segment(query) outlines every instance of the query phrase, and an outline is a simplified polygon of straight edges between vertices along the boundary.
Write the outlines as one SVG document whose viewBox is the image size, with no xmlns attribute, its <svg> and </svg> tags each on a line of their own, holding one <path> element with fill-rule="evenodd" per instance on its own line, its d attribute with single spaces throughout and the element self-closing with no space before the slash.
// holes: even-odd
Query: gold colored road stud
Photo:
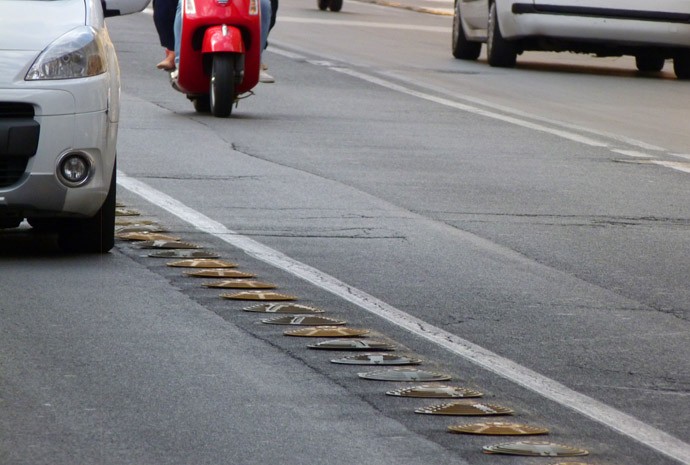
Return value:
<svg viewBox="0 0 690 465">
<path fill-rule="evenodd" d="M 263 290 L 274 289 L 277 287 L 275 285 L 258 281 L 234 280 L 221 280 L 223 281 L 218 281 L 204 284 L 205 287 L 213 288 L 234 289 L 254 289 Z"/>
<path fill-rule="evenodd" d="M 450 375 L 411 368 L 394 368 L 387 370 L 362 373 L 358 373 L 358 377 L 369 380 L 392 381 L 415 381 L 419 382 L 430 381 L 446 381 L 451 379 Z"/>
<path fill-rule="evenodd" d="M 509 415 L 514 413 L 513 409 L 493 404 L 474 402 L 452 402 L 450 403 L 439 404 L 416 409 L 414 413 L 438 415 L 465 416 L 479 416 L 502 415 Z"/>
<path fill-rule="evenodd" d="M 211 268 L 215 269 L 236 268 L 237 266 L 236 264 L 222 260 L 212 259 L 191 259 L 189 260 L 182 260 L 168 263 L 167 265 L 173 267 L 196 268 Z M 204 276 L 213 277 L 218 277 L 221 275 L 215 275 L 209 274 Z"/>
<path fill-rule="evenodd" d="M 268 324 L 285 325 L 316 326 L 336 326 L 345 325 L 346 321 L 320 316 L 302 315 L 295 315 L 291 316 L 283 316 L 262 320 L 262 323 Z"/>
<path fill-rule="evenodd" d="M 140 212 L 136 211 L 136 210 L 120 207 L 116 207 L 115 214 L 117 216 L 140 216 Z"/>
<path fill-rule="evenodd" d="M 501 454 L 527 456 L 558 457 L 584 456 L 590 453 L 586 450 L 565 445 L 547 442 L 535 441 L 521 441 L 512 443 L 505 443 L 489 446 L 483 446 L 484 453 L 493 454 Z"/>
<path fill-rule="evenodd" d="M 249 312 L 264 313 L 287 314 L 317 314 L 324 313 L 324 310 L 305 305 L 299 304 L 267 303 L 269 304 L 261 304 L 243 308 L 243 310 Z"/>
<path fill-rule="evenodd" d="M 116 234 L 116 237 L 120 239 L 132 241 L 153 241 L 157 240 L 162 241 L 179 241 L 182 239 L 176 236 L 155 232 L 139 231 L 141 232 L 121 232 Z"/>
<path fill-rule="evenodd" d="M 359 355 L 350 356 L 331 360 L 331 363 L 341 364 L 362 365 L 418 365 L 422 363 L 421 360 L 393 354 L 357 354 Z"/>
<path fill-rule="evenodd" d="M 147 220 L 136 218 L 135 219 L 123 217 L 119 217 L 115 219 L 115 226 L 140 226 L 159 227 L 155 221 Z"/>
<path fill-rule="evenodd" d="M 225 299 L 236 300 L 256 300 L 279 301 L 288 301 L 297 300 L 296 296 L 267 291 L 242 291 L 232 294 L 224 293 L 219 296 Z"/>
<path fill-rule="evenodd" d="M 591 465 L 583 462 L 575 462 L 570 461 L 566 462 L 560 462 L 550 465 Z"/>
<path fill-rule="evenodd" d="M 149 225 L 141 224 L 134 223 L 136 224 L 128 225 L 116 226 L 114 231 L 118 234 L 133 233 L 145 233 L 149 234 L 156 233 L 164 233 L 168 231 L 160 226 L 153 225 Z"/>
<path fill-rule="evenodd" d="M 147 256 L 154 258 L 179 258 L 202 259 L 214 259 L 220 257 L 216 253 L 203 250 L 195 249 L 177 249 L 173 250 L 165 250 L 151 253 Z"/>
<path fill-rule="evenodd" d="M 484 396 L 481 392 L 475 390 L 459 387 L 437 384 L 425 384 L 416 386 L 398 389 L 386 392 L 387 395 L 403 397 L 424 398 L 475 398 Z"/>
<path fill-rule="evenodd" d="M 380 341 L 356 339 L 338 339 L 334 340 L 328 340 L 306 346 L 311 349 L 332 350 L 355 351 L 376 351 L 374 350 L 390 351 L 396 348 L 390 344 Z"/>
<path fill-rule="evenodd" d="M 196 271 L 185 272 L 186 275 L 191 277 L 206 278 L 214 278 L 237 279 L 241 279 L 252 278 L 256 277 L 256 275 L 232 269 L 204 269 Z"/>
<path fill-rule="evenodd" d="M 284 335 L 288 336 L 307 337 L 336 337 L 340 338 L 345 337 L 358 337 L 369 333 L 369 330 L 348 328 L 337 326 L 322 326 L 320 327 L 304 328 L 300 329 L 285 331 Z"/>
<path fill-rule="evenodd" d="M 463 434 L 490 435 L 543 435 L 549 433 L 549 429 L 516 423 L 496 422 L 484 422 L 480 423 L 453 425 L 448 427 L 450 432 Z"/>
<path fill-rule="evenodd" d="M 143 241 L 138 243 L 138 246 L 143 249 L 198 249 L 202 247 L 188 242 L 178 241 L 153 240 L 151 241 Z"/>
</svg>

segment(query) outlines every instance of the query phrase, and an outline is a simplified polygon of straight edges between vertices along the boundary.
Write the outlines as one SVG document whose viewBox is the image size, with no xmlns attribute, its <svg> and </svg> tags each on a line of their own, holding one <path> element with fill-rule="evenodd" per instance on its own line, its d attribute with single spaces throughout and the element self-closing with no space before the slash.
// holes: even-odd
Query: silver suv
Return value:
<svg viewBox="0 0 690 465">
<path fill-rule="evenodd" d="M 486 43 L 488 61 L 491 66 L 510 67 L 515 65 L 517 55 L 528 50 L 586 53 L 601 56 L 634 56 L 639 71 L 656 72 L 662 69 L 667 59 L 672 59 L 676 76 L 680 79 L 690 79 L 690 1 L 686 0 L 456 0 L 452 36 L 452 53 L 457 59 L 476 60 L 480 54 L 482 43 Z"/>
<path fill-rule="evenodd" d="M 0 5 L 0 228 L 15 228 L 25 219 L 32 227 L 57 232 L 59 245 L 68 252 L 105 253 L 113 247 L 116 185 L 116 141 L 118 128 L 120 83 L 117 58 L 105 24 L 105 16 L 134 13 L 144 9 L 150 0 L 1 0 Z"/>
</svg>

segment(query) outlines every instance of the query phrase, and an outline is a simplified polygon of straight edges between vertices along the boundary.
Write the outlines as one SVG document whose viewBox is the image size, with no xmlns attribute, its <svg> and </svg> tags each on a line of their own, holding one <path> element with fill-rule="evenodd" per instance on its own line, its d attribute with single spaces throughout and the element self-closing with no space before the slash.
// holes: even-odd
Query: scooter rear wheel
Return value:
<svg viewBox="0 0 690 465">
<path fill-rule="evenodd" d="M 212 63 L 210 89 L 210 109 L 212 114 L 217 117 L 227 117 L 231 114 L 233 106 L 238 95 L 236 88 L 235 71 L 235 62 L 236 56 L 231 54 L 214 54 Z"/>
</svg>

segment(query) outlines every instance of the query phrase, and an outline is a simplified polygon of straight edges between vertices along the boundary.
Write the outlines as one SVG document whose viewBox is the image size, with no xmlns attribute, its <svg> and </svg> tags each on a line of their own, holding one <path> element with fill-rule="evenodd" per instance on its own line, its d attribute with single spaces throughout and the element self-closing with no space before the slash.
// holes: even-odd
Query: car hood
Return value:
<svg viewBox="0 0 690 465">
<path fill-rule="evenodd" d="M 0 5 L 0 51 L 28 51 L 39 52 L 45 49 L 48 45 L 68 31 L 86 23 L 86 9 L 84 0 L 1 0 Z"/>
</svg>

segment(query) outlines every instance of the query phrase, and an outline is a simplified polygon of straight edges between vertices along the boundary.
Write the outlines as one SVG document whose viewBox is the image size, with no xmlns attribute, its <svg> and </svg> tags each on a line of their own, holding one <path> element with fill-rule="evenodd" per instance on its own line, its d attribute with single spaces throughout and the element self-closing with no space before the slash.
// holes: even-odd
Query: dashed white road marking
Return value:
<svg viewBox="0 0 690 465">
<path fill-rule="evenodd" d="M 419 31 L 443 33 L 447 34 L 450 31 L 448 27 L 438 26 L 427 26 L 411 24 L 406 24 L 377 22 L 329 19 L 292 17 L 277 16 L 277 23 L 321 24 L 320 25 L 336 26 L 359 27 L 367 27 L 381 29 L 391 29 L 405 31 Z"/>
<path fill-rule="evenodd" d="M 603 403 L 571 389 L 551 379 L 449 332 L 429 324 L 331 276 L 227 228 L 222 224 L 185 205 L 172 197 L 118 171 L 118 185 L 140 196 L 149 202 L 167 211 L 201 231 L 210 234 L 241 250 L 255 258 L 294 275 L 362 308 L 465 359 L 559 404 L 574 410 L 652 449 L 685 465 L 690 465 L 690 445 L 673 436 Z"/>
<path fill-rule="evenodd" d="M 664 148 L 622 136 L 601 133 L 597 131 L 543 118 L 526 115 L 520 111 L 491 104 L 487 102 L 476 100 L 477 105 L 493 107 L 505 113 L 489 110 L 409 88 L 386 79 L 359 71 L 325 60 L 310 60 L 299 54 L 272 47 L 271 52 L 296 60 L 304 60 L 314 65 L 325 67 L 333 71 L 348 75 L 394 91 L 453 108 L 463 111 L 549 134 L 579 143 L 594 147 L 606 148 L 613 152 L 637 158 L 649 158 L 649 163 L 690 174 L 690 166 L 686 163 L 652 159 L 662 154 L 684 158 L 690 158 L 688 154 L 671 154 Z M 586 136 L 574 131 L 575 130 L 626 143 L 644 150 L 656 152 L 654 155 L 637 150 L 621 149 L 604 140 Z M 550 125 L 534 122 L 534 120 L 541 121 Z"/>
</svg>

